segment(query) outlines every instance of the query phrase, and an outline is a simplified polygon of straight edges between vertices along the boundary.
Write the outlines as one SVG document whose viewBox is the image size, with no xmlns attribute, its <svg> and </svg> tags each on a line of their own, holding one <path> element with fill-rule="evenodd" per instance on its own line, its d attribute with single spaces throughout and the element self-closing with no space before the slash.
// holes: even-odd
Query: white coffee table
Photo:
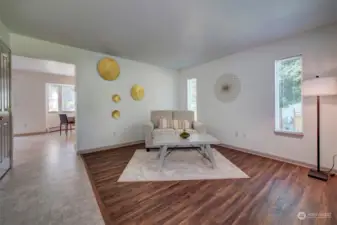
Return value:
<svg viewBox="0 0 337 225">
<path fill-rule="evenodd" d="M 190 138 L 184 139 L 180 138 L 180 136 L 175 134 L 160 134 L 153 137 L 153 145 L 160 148 L 158 156 L 160 160 L 160 170 L 163 168 L 165 159 L 168 154 L 168 149 L 180 148 L 185 147 L 190 147 L 194 148 L 200 152 L 203 156 L 211 162 L 213 168 L 217 167 L 215 161 L 212 151 L 211 146 L 213 144 L 220 144 L 220 141 L 214 137 L 208 134 L 191 134 Z"/>
</svg>

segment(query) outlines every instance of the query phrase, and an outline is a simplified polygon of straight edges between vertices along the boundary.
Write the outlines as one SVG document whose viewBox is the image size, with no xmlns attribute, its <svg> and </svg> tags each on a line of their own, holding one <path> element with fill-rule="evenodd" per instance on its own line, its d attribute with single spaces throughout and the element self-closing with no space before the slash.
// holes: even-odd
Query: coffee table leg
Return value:
<svg viewBox="0 0 337 225">
<path fill-rule="evenodd" d="M 165 158 L 167 150 L 167 146 L 161 146 L 160 151 L 160 169 L 161 171 L 164 165 Z"/>
<path fill-rule="evenodd" d="M 202 145 L 200 145 L 200 152 L 203 153 L 204 153 L 204 146 Z"/>
<path fill-rule="evenodd" d="M 210 145 L 206 145 L 205 151 L 206 150 L 208 156 L 209 156 L 213 169 L 216 168 L 216 164 L 213 154 L 212 149 Z"/>
<path fill-rule="evenodd" d="M 160 159 L 161 151 L 161 146 L 158 151 L 157 158 L 158 159 Z"/>
</svg>

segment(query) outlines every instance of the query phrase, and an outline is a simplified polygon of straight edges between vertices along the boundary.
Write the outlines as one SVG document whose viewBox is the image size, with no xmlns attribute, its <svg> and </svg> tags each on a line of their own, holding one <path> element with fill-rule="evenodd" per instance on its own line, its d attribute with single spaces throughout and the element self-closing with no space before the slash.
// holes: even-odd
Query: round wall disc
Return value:
<svg viewBox="0 0 337 225">
<path fill-rule="evenodd" d="M 112 117 L 115 119 L 119 119 L 120 115 L 120 111 L 118 110 L 114 110 L 112 113 Z"/>
<path fill-rule="evenodd" d="M 116 94 L 112 96 L 112 100 L 116 103 L 120 102 L 121 100 L 121 99 L 120 95 Z"/>
<path fill-rule="evenodd" d="M 134 100 L 139 101 L 143 99 L 144 95 L 144 88 L 142 86 L 135 84 L 137 85 L 134 85 L 131 89 L 131 95 Z"/>
<path fill-rule="evenodd" d="M 222 102 L 226 103 L 227 102 L 231 102 L 235 100 L 239 94 L 241 89 L 241 86 L 239 78 L 236 75 L 232 74 L 224 74 L 218 78 L 214 87 L 214 91 L 217 99 Z"/>
<path fill-rule="evenodd" d="M 100 75 L 104 80 L 112 81 L 117 79 L 120 73 L 120 69 L 118 64 L 114 59 L 105 57 L 107 58 L 105 58 L 101 59 L 98 63 L 98 64 L 97 68 Z"/>
</svg>

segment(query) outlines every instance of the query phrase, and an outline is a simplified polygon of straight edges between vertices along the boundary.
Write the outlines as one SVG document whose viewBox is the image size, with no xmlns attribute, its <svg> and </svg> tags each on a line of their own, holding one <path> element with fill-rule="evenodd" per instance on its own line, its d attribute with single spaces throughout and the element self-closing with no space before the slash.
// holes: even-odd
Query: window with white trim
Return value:
<svg viewBox="0 0 337 225">
<path fill-rule="evenodd" d="M 60 84 L 47 84 L 48 94 L 47 98 L 48 104 L 48 112 L 74 112 L 76 107 L 75 90 L 75 89 L 74 85 Z"/>
<path fill-rule="evenodd" d="M 302 92 L 301 88 L 302 78 L 302 56 L 296 56 L 275 61 L 275 131 L 280 132 L 302 133 L 303 131 L 302 101 Z"/>
<path fill-rule="evenodd" d="M 195 117 L 195 121 L 197 118 L 197 80 L 196 78 L 192 78 L 187 80 L 187 109 L 191 111 L 194 111 Z"/>
</svg>

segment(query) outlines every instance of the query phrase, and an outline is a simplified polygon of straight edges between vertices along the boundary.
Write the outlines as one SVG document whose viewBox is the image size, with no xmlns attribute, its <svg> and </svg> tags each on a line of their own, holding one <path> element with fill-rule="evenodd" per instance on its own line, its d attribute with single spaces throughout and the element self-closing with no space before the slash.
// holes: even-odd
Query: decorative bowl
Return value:
<svg viewBox="0 0 337 225">
<path fill-rule="evenodd" d="M 190 137 L 190 134 L 188 132 L 184 131 L 180 134 L 180 136 L 182 139 L 186 139 Z"/>
</svg>

